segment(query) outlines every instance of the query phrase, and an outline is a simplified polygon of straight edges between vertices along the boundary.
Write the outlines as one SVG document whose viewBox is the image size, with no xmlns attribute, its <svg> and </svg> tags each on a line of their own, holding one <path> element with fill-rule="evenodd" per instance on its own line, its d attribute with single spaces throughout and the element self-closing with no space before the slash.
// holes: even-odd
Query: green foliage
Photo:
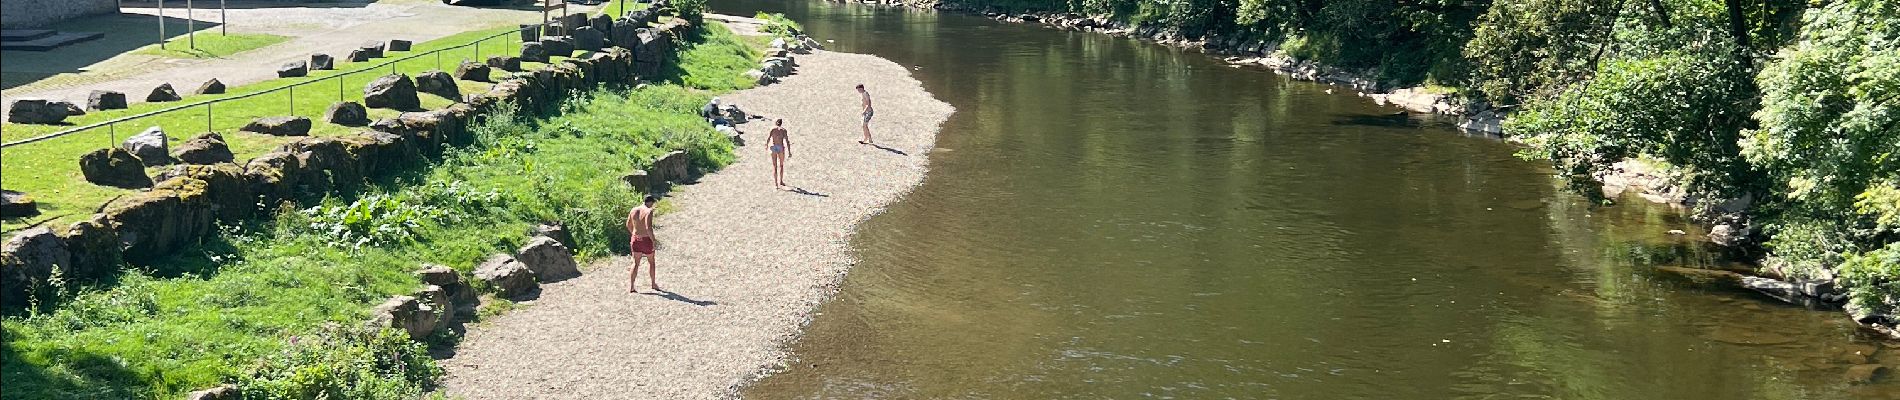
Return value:
<svg viewBox="0 0 1900 400">
<path fill-rule="evenodd" d="M 244 52 L 277 44 L 286 41 L 288 37 L 278 35 L 241 33 L 233 34 L 198 33 L 192 38 L 181 35 L 168 40 L 164 49 L 155 44 L 138 49 L 133 53 L 178 58 L 222 58 Z"/>
<path fill-rule="evenodd" d="M 1900 243 L 1890 243 L 1883 248 L 1862 254 L 1849 255 L 1839 268 L 1841 282 L 1849 291 L 1849 302 L 1861 309 L 1874 313 L 1891 314 L 1900 308 Z"/>
<path fill-rule="evenodd" d="M 766 21 L 762 27 L 762 31 L 781 38 L 790 38 L 803 34 L 803 27 L 798 23 L 786 17 L 781 13 L 773 13 L 757 12 L 755 18 Z"/>
<path fill-rule="evenodd" d="M 289 346 L 265 357 L 239 377 L 238 383 L 246 399 L 407 399 L 420 397 L 423 388 L 416 382 L 434 382 L 445 373 L 428 354 L 424 345 L 411 339 L 408 334 L 399 330 L 347 328 L 332 325 L 325 327 L 310 335 L 291 337 Z"/>
<path fill-rule="evenodd" d="M 750 46 L 721 24 L 711 23 L 695 33 L 705 36 L 705 40 L 684 45 L 680 50 L 680 55 L 682 70 L 677 72 L 675 81 L 684 86 L 718 91 L 739 90 L 753 87 L 756 82 L 743 73 L 757 67 L 757 63 L 763 54 L 759 49 Z"/>
<path fill-rule="evenodd" d="M 1545 92 L 1550 88 L 1565 86 L 1586 77 L 1591 71 L 1589 63 L 1592 54 L 1607 38 L 1607 31 L 1613 22 L 1609 16 L 1617 1 L 1605 0 L 1503 0 L 1492 6 L 1482 18 L 1464 52 L 1471 62 L 1478 90 L 1494 102 L 1510 104 L 1521 98 Z"/>
</svg>

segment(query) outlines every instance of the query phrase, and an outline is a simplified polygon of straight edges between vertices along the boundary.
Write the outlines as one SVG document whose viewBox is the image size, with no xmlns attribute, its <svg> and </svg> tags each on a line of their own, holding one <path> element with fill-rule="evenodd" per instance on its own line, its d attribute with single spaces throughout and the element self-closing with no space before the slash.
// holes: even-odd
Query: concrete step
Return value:
<svg viewBox="0 0 1900 400">
<path fill-rule="evenodd" d="M 91 32 L 61 32 L 29 40 L 18 41 L 10 40 L 0 41 L 0 50 L 47 51 L 70 44 L 92 40 L 103 37 L 103 33 Z"/>
<path fill-rule="evenodd" d="M 0 29 L 0 41 L 23 41 L 37 39 L 55 34 L 56 32 L 52 30 L 40 29 Z"/>
</svg>

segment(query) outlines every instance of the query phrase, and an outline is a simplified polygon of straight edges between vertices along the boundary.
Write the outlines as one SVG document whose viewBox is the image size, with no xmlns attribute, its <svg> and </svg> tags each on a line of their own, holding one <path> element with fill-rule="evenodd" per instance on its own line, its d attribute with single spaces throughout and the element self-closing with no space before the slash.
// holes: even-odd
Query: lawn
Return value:
<svg viewBox="0 0 1900 400">
<path fill-rule="evenodd" d="M 163 49 L 155 44 L 135 50 L 133 54 L 139 54 L 178 58 L 222 58 L 284 42 L 288 37 L 277 35 L 254 33 L 223 34 L 206 32 L 193 35 L 176 37 L 168 41 Z"/>
<path fill-rule="evenodd" d="M 85 183 L 76 163 L 80 155 L 97 149 L 117 145 L 119 141 L 154 125 L 166 130 L 174 145 L 203 132 L 214 131 L 222 133 L 241 162 L 295 139 L 239 132 L 238 128 L 258 117 L 296 115 L 314 119 L 313 136 L 338 135 L 364 129 L 323 123 L 322 114 L 337 101 L 361 101 L 365 84 L 392 71 L 412 75 L 439 68 L 451 72 L 462 59 L 484 59 L 489 56 L 515 54 L 521 42 L 512 27 L 468 32 L 417 44 L 408 52 L 390 52 L 386 58 L 357 63 L 341 63 L 335 71 L 312 71 L 311 77 L 275 79 L 231 88 L 225 95 L 187 95 L 183 102 L 134 104 L 130 109 L 94 112 L 67 119 L 73 125 L 55 126 L 6 123 L 0 126 L 0 139 L 9 142 L 40 136 L 75 127 L 212 99 L 237 97 L 284 87 L 291 84 L 344 74 L 342 78 L 263 95 L 218 103 L 208 108 L 198 107 L 127 121 L 53 139 L 0 150 L 0 169 L 7 171 L 0 187 L 28 193 L 40 203 L 42 216 L 0 222 L 0 230 L 12 230 L 28 224 L 48 220 L 64 223 L 86 218 L 103 202 L 130 191 Z M 378 67 L 400 57 L 460 46 L 497 34 L 503 35 L 482 41 L 479 46 L 467 46 Z M 437 109 L 451 105 L 453 100 L 422 93 L 423 108 Z M 458 80 L 463 94 L 486 92 L 491 84 Z M 182 95 L 195 89 L 200 82 L 172 82 Z M 397 110 L 372 109 L 371 119 L 396 116 Z M 548 64 L 524 63 L 524 69 L 542 69 Z M 492 75 L 498 79 L 506 73 L 498 70 Z"/>
<path fill-rule="evenodd" d="M 758 50 L 747 50 L 721 26 L 711 25 L 701 44 L 682 45 L 681 65 L 665 83 L 634 89 L 601 89 L 568 101 L 558 115 L 539 117 L 500 112 L 475 129 L 476 144 L 451 150 L 428 168 L 382 180 L 360 193 L 331 197 L 310 208 L 285 210 L 273 218 L 225 228 L 216 238 L 148 268 L 126 273 L 110 288 L 70 288 L 45 311 L 0 319 L 0 381 L 6 398 L 177 398 L 184 392 L 227 382 L 240 384 L 252 398 L 415 398 L 441 371 L 405 338 L 343 334 L 325 325 L 353 326 L 366 318 L 371 307 L 389 296 L 413 291 L 419 283 L 410 273 L 422 263 L 439 263 L 466 272 L 487 255 L 515 249 L 532 223 L 563 220 L 577 239 L 583 259 L 607 254 L 626 242 L 620 219 L 638 196 L 617 178 L 671 150 L 688 150 L 696 166 L 712 171 L 734 160 L 727 138 L 709 129 L 696 111 L 708 98 L 736 86 L 698 86 L 686 82 L 722 82 L 700 74 L 740 73 L 727 66 L 757 61 Z"/>
</svg>

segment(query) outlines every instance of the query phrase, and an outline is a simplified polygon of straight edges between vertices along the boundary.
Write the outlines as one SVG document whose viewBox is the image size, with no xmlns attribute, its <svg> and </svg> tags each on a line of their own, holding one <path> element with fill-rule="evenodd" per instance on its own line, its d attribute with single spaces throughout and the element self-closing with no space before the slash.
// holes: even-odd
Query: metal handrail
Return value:
<svg viewBox="0 0 1900 400">
<path fill-rule="evenodd" d="M 33 143 L 99 128 L 106 127 L 129 121 L 201 106 L 208 107 L 213 104 L 244 99 L 286 90 L 294 90 L 295 87 L 314 84 L 359 73 L 372 71 L 389 65 L 394 73 L 394 64 L 420 57 L 478 45 L 482 42 L 499 37 L 520 33 L 520 28 L 513 30 L 484 37 L 465 44 L 443 48 L 423 53 L 418 53 L 390 60 L 365 68 L 307 80 L 267 90 L 245 94 L 208 100 L 122 117 L 13 142 L 0 143 L 0 148 L 4 148 Z M 534 24 L 537 30 L 544 28 L 546 24 Z"/>
</svg>

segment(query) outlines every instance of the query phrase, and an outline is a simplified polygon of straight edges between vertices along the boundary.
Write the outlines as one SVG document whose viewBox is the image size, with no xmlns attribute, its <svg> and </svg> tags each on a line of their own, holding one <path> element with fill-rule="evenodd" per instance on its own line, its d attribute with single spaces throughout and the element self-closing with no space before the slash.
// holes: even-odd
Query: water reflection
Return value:
<svg viewBox="0 0 1900 400">
<path fill-rule="evenodd" d="M 913 67 L 927 88 L 959 110 L 946 124 L 925 185 L 864 226 L 854 243 L 863 260 L 793 350 L 798 360 L 745 391 L 753 398 L 873 397 L 878 398 L 1449 398 L 1680 399 L 1899 398 L 1893 384 L 1849 385 L 1847 365 L 1874 362 L 1900 366 L 1900 350 L 1881 350 L 1835 314 L 1778 305 L 1751 293 L 1701 285 L 1655 272 L 1657 266 L 1710 267 L 1714 256 L 1667 230 L 1694 230 L 1666 209 L 1644 206 L 1592 207 L 1563 192 L 1547 170 L 1513 157 L 1509 144 L 1452 133 L 1444 120 L 1391 115 L 1394 110 L 1259 71 L 1226 67 L 1201 56 L 1128 40 L 1002 24 L 967 16 L 801 1 L 715 0 L 714 8 L 729 13 L 784 12 L 839 50 L 874 53 Z"/>
</svg>

